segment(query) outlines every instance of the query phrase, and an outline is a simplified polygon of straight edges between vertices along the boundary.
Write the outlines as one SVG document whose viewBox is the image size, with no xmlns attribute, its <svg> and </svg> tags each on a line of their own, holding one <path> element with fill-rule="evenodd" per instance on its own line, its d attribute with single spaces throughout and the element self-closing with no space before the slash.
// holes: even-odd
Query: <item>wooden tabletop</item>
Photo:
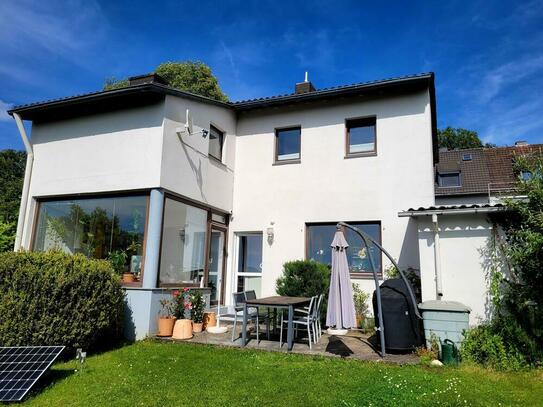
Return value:
<svg viewBox="0 0 543 407">
<path fill-rule="evenodd" d="M 304 304 L 310 302 L 311 298 L 305 297 L 276 296 L 267 297 L 251 300 L 247 300 L 246 303 L 251 305 L 274 306 L 282 306 L 299 305 Z"/>
</svg>

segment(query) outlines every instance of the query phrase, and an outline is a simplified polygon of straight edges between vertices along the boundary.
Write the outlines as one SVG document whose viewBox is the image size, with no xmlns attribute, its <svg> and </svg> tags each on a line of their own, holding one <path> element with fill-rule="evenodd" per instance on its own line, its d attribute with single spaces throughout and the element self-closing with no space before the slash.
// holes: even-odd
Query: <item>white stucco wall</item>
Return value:
<svg viewBox="0 0 543 407">
<path fill-rule="evenodd" d="M 34 151 L 34 161 L 29 194 L 30 203 L 27 207 L 27 213 L 22 243 L 27 249 L 30 243 L 32 224 L 36 206 L 35 197 L 127 190 L 158 187 L 160 183 L 160 166 L 162 151 L 162 129 L 164 113 L 164 102 L 149 106 L 41 124 L 33 124 L 31 135 Z"/>
<path fill-rule="evenodd" d="M 230 226 L 230 247 L 234 247 L 234 233 L 240 232 L 262 231 L 264 236 L 262 296 L 275 293 L 275 283 L 285 261 L 305 258 L 305 224 L 309 222 L 361 221 L 380 221 L 382 226 L 382 242 L 403 267 L 419 267 L 416 223 L 406 218 L 398 218 L 397 213 L 408 208 L 434 204 L 433 173 L 430 107 L 428 92 L 409 95 L 345 104 L 325 104 L 247 114 L 240 115 L 237 128 L 233 216 Z M 377 156 L 345 159 L 345 118 L 376 115 Z M 301 125 L 301 164 L 274 165 L 274 128 Z M 231 292 L 234 282 L 235 256 L 230 256 L 228 266 L 227 293 Z M 273 222 L 275 237 L 272 246 L 266 242 L 266 228 Z M 357 280 L 365 291 L 373 291 L 373 280 Z"/>
<path fill-rule="evenodd" d="M 471 195 L 461 196 L 463 195 L 457 196 L 452 195 L 450 196 L 436 196 L 435 201 L 436 205 L 468 205 L 481 204 L 479 205 L 489 204 L 489 196 L 486 194 L 482 194 L 478 195 Z"/>
<path fill-rule="evenodd" d="M 443 293 L 442 300 L 457 301 L 469 306 L 472 310 L 470 317 L 470 324 L 474 325 L 488 317 L 490 310 L 486 278 L 487 262 L 486 252 L 492 233 L 492 227 L 484 214 L 473 214 L 471 215 L 444 215 L 438 216 L 440 243 L 442 286 Z M 422 292 L 423 301 L 436 299 L 436 287 L 434 257 L 434 235 L 430 216 L 418 217 L 419 243 Z"/>
<path fill-rule="evenodd" d="M 166 115 L 164 123 L 164 138 L 162 158 L 161 186 L 184 196 L 229 212 L 232 208 L 235 150 L 236 117 L 231 109 L 190 100 L 171 96 L 166 96 Z M 225 133 L 222 163 L 208 156 L 209 146 L 209 135 L 205 139 L 199 132 L 203 129 L 210 130 L 210 123 Z M 190 110 L 193 120 L 195 134 L 191 135 L 184 133 L 179 137 L 175 130 L 184 126 L 186 119 L 186 109 Z"/>
</svg>

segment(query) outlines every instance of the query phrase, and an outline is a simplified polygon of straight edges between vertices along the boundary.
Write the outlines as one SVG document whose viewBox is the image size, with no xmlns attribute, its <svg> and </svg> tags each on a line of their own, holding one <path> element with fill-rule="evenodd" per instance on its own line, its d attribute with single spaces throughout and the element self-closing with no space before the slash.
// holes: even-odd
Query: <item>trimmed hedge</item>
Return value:
<svg viewBox="0 0 543 407">
<path fill-rule="evenodd" d="M 124 311 L 124 293 L 120 285 L 120 279 L 107 261 L 91 259 L 78 254 L 72 256 L 58 251 L 49 252 L 12 252 L 0 254 L 0 346 L 49 345 L 64 345 L 73 350 L 78 347 L 88 350 L 93 350 L 109 347 L 117 343 L 122 335 L 122 326 Z"/>
</svg>

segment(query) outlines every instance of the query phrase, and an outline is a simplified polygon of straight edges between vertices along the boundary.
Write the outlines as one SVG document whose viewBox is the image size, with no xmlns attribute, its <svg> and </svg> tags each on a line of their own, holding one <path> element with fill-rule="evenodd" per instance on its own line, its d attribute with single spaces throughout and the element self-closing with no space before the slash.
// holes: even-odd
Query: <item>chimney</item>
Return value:
<svg viewBox="0 0 543 407">
<path fill-rule="evenodd" d="M 528 142 L 523 140 L 520 140 L 515 142 L 515 147 L 519 147 L 528 146 Z"/>
<path fill-rule="evenodd" d="M 312 83 L 308 81 L 308 74 L 306 70 L 305 74 L 305 78 L 304 82 L 296 83 L 295 88 L 295 94 L 303 94 L 312 92 L 316 91 L 316 90 Z"/>
<path fill-rule="evenodd" d="M 129 76 L 128 82 L 129 80 L 129 86 L 133 86 L 151 83 L 161 84 L 164 85 L 168 85 L 168 80 L 167 82 L 164 78 L 154 72 L 152 73 L 130 77 Z"/>
</svg>

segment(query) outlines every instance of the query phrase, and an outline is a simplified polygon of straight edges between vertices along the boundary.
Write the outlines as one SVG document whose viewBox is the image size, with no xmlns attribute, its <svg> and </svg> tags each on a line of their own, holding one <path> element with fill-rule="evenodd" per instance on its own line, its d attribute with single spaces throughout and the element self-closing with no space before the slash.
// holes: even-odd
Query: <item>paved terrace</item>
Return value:
<svg viewBox="0 0 543 407">
<path fill-rule="evenodd" d="M 320 356 L 339 357 L 349 359 L 354 359 L 372 361 L 384 361 L 388 363 L 407 364 L 416 364 L 420 359 L 412 353 L 404 354 L 388 354 L 384 359 L 379 356 L 373 344 L 373 339 L 360 331 L 349 331 L 348 336 L 338 336 L 323 334 L 318 343 L 312 345 L 312 350 L 309 350 L 306 336 L 300 332 L 300 336 L 295 341 L 292 353 Z M 186 340 L 176 340 L 169 338 L 162 338 L 158 340 L 178 342 L 189 342 L 231 347 L 241 347 L 240 324 L 235 328 L 239 338 L 234 342 L 231 341 L 231 330 L 232 326 L 227 324 L 229 328 L 226 334 L 195 333 L 192 339 Z M 260 342 L 257 342 L 253 327 L 250 327 L 250 340 L 245 348 L 287 353 L 287 344 L 283 342 L 283 347 L 279 349 L 279 336 L 271 333 L 270 340 L 266 339 L 265 329 L 260 330 Z M 286 340 L 286 329 L 282 340 Z"/>
</svg>

